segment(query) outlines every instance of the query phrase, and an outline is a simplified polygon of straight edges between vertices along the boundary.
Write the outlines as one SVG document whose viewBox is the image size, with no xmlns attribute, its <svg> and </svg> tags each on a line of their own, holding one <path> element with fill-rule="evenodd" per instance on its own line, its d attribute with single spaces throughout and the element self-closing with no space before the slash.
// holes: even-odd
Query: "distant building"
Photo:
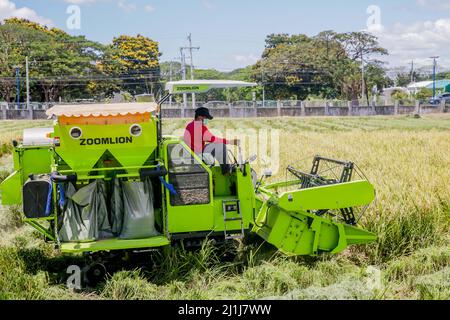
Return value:
<svg viewBox="0 0 450 320">
<path fill-rule="evenodd" d="M 411 83 L 407 88 L 410 93 L 414 94 L 424 88 L 431 89 L 433 89 L 433 81 L 423 81 L 421 82 Z M 445 79 L 443 80 L 437 80 L 436 83 L 436 90 L 442 92 L 446 90 L 446 88 L 450 86 L 450 79 Z"/>
<path fill-rule="evenodd" d="M 434 81 L 420 81 L 422 82 L 417 82 L 409 84 L 407 87 L 407 89 L 410 93 L 415 94 L 421 90 L 421 89 L 426 88 L 427 88 L 430 84 L 432 88 L 433 82 Z"/>
</svg>

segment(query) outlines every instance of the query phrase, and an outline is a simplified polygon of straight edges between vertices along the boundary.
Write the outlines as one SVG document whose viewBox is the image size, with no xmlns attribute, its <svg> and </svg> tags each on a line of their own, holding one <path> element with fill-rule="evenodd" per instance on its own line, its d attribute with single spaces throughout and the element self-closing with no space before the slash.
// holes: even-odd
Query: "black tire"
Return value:
<svg viewBox="0 0 450 320">
<path fill-rule="evenodd" d="M 101 263 L 94 263 L 84 268 L 83 273 L 83 279 L 85 284 L 91 287 L 95 287 L 96 286 L 105 279 L 107 272 L 105 265 Z"/>
</svg>

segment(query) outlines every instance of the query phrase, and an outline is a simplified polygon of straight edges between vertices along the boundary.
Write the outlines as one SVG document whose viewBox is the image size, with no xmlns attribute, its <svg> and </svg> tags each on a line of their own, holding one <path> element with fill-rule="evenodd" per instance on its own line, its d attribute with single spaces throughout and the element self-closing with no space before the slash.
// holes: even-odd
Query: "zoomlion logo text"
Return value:
<svg viewBox="0 0 450 320">
<path fill-rule="evenodd" d="M 176 87 L 176 91 L 186 91 L 195 90 L 199 90 L 202 89 L 198 86 L 183 86 L 185 87 L 179 86 L 181 87 Z"/>
<path fill-rule="evenodd" d="M 109 137 L 110 138 L 96 138 L 80 139 L 80 144 L 81 146 L 92 145 L 105 145 L 124 144 L 128 144 L 133 143 L 133 137 L 117 137 L 113 138 Z"/>
</svg>

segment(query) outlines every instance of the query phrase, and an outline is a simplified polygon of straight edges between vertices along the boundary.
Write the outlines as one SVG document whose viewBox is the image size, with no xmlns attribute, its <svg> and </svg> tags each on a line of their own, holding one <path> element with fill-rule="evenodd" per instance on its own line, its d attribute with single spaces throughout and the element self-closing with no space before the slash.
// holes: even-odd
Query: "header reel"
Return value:
<svg viewBox="0 0 450 320">
<path fill-rule="evenodd" d="M 355 163 L 351 162 L 332 159 L 320 156 L 316 156 L 314 159 L 311 171 L 307 173 L 296 169 L 290 166 L 286 170 L 300 180 L 300 188 L 305 189 L 346 183 L 354 181 L 355 176 L 362 180 L 368 180 Z M 322 209 L 312 212 L 318 216 L 330 215 L 333 217 L 339 217 L 347 224 L 352 225 L 356 225 L 366 211 L 368 206 L 365 206 L 360 212 L 357 219 L 355 215 L 356 208 L 347 208 L 339 209 L 337 213 L 336 210 Z"/>
</svg>

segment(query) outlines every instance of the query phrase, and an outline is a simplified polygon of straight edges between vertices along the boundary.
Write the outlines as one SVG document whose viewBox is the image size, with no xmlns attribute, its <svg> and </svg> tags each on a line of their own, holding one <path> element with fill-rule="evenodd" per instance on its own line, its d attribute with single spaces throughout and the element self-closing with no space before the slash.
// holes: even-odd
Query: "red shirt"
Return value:
<svg viewBox="0 0 450 320">
<path fill-rule="evenodd" d="M 217 143 L 228 144 L 229 142 L 225 139 L 219 138 L 213 135 L 203 123 L 202 121 L 193 121 L 187 125 L 184 135 L 184 141 L 195 153 L 199 154 L 203 153 L 204 148 L 207 143 Z"/>
</svg>

